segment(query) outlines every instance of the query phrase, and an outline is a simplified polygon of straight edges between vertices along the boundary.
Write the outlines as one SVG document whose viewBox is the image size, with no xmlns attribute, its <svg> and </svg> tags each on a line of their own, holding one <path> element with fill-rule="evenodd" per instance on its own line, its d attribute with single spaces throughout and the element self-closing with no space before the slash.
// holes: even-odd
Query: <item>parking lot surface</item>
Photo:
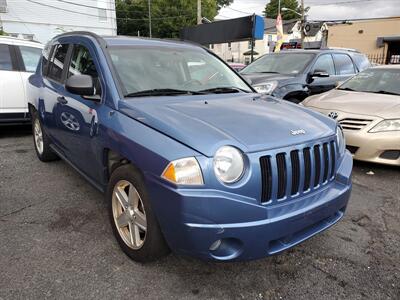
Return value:
<svg viewBox="0 0 400 300">
<path fill-rule="evenodd" d="M 400 299 L 400 169 L 355 162 L 353 179 L 353 191 L 346 215 L 342 221 L 329 230 L 282 254 L 256 261 L 237 263 L 217 263 L 205 262 L 172 254 L 158 262 L 144 265 L 133 262 L 120 250 L 112 234 L 103 196 L 62 160 L 44 164 L 36 158 L 29 128 L 0 128 L 0 299 L 23 298 L 107 298 L 164 299 L 176 298 L 197 299 L 332 299 L 342 298 Z"/>
</svg>

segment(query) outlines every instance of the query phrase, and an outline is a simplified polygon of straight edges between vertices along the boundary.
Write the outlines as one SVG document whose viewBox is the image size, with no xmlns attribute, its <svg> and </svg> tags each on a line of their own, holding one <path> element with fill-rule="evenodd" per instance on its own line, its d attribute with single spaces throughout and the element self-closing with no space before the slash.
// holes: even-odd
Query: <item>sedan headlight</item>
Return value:
<svg viewBox="0 0 400 300">
<path fill-rule="evenodd" d="M 343 131 L 340 126 L 337 126 L 336 134 L 336 138 L 339 151 L 340 154 L 343 154 L 345 151 L 346 144 L 345 142 L 345 138 L 343 132 Z"/>
<path fill-rule="evenodd" d="M 204 183 L 202 174 L 201 169 L 197 161 L 194 157 L 180 159 L 170 162 L 163 172 L 161 177 L 167 180 L 176 184 L 183 185 L 203 185 Z"/>
<path fill-rule="evenodd" d="M 269 81 L 271 82 L 266 82 L 262 84 L 258 84 L 253 86 L 255 90 L 259 93 L 267 94 L 271 94 L 276 88 L 278 86 L 278 82 L 276 81 Z"/>
<path fill-rule="evenodd" d="M 217 178 L 221 181 L 225 183 L 233 183 L 238 181 L 241 177 L 244 171 L 244 162 L 242 154 L 239 150 L 231 146 L 224 146 L 219 148 L 216 153 L 213 160 L 214 170 Z"/>
<path fill-rule="evenodd" d="M 368 132 L 372 133 L 380 132 L 393 131 L 400 131 L 400 119 L 393 119 L 389 120 L 384 120 L 379 123 L 375 126 Z"/>
</svg>

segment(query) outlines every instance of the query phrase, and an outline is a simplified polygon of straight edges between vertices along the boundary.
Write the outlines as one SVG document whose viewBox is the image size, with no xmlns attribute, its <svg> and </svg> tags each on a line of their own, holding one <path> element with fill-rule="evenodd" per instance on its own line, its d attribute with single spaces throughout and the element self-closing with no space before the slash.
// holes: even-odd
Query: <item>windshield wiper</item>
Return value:
<svg viewBox="0 0 400 300">
<path fill-rule="evenodd" d="M 242 92 L 249 93 L 246 90 L 235 87 L 216 87 L 214 88 L 207 89 L 203 90 L 200 90 L 199 92 L 204 94 L 205 93 L 213 93 L 217 94 L 230 93 L 237 93 Z"/>
<path fill-rule="evenodd" d="M 347 88 L 336 88 L 339 90 L 352 91 L 357 91 L 351 88 L 345 87 Z"/>
<path fill-rule="evenodd" d="M 155 96 L 160 96 L 181 95 L 197 95 L 202 94 L 204 93 L 193 91 L 186 90 L 172 89 L 167 88 L 163 89 L 152 89 L 135 92 L 129 93 L 123 96 L 126 97 L 136 97 Z"/>
<path fill-rule="evenodd" d="M 380 91 L 365 91 L 367 92 L 379 94 L 395 95 L 398 96 L 400 95 L 399 93 L 392 92 L 383 90 L 378 90 Z"/>
</svg>

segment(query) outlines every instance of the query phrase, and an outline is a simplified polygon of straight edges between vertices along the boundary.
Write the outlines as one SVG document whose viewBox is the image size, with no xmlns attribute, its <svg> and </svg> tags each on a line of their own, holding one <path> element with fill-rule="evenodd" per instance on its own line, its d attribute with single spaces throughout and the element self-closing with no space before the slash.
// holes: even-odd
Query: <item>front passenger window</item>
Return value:
<svg viewBox="0 0 400 300">
<path fill-rule="evenodd" d="M 326 55 L 321 55 L 317 60 L 314 66 L 314 72 L 315 70 L 324 71 L 326 72 L 330 75 L 335 75 L 335 69 L 333 61 L 332 56 L 328 54 L 324 54 Z"/>
<path fill-rule="evenodd" d="M 95 64 L 91 55 L 90 54 L 89 50 L 85 47 L 81 45 L 75 45 L 74 48 L 71 59 L 70 67 L 69 68 L 68 77 L 79 74 L 86 75 L 90 75 L 93 79 L 94 84 L 96 93 L 96 95 L 101 95 L 101 87 L 98 73 Z"/>
</svg>

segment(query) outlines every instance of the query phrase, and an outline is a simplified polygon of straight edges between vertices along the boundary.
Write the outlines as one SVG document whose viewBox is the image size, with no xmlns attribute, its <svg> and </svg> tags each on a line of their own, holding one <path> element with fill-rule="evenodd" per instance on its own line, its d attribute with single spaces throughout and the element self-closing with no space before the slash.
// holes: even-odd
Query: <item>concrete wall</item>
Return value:
<svg viewBox="0 0 400 300">
<path fill-rule="evenodd" d="M 114 0 L 70 0 L 66 1 L 42 0 L 11 0 L 7 2 L 7 13 L 0 13 L 0 25 L 2 25 L 4 31 L 14 36 L 18 35 L 23 38 L 32 39 L 45 43 L 54 36 L 63 32 L 81 30 L 94 32 L 103 35 L 116 35 L 116 22 L 115 5 Z"/>
<path fill-rule="evenodd" d="M 328 33 L 328 47 L 337 47 L 354 48 L 366 54 L 371 55 L 377 54 L 384 55 L 386 52 L 385 47 L 377 48 L 377 38 L 383 36 L 400 35 L 400 17 L 393 18 L 388 18 L 360 21 L 352 21 L 348 24 L 344 24 L 329 26 Z"/>
</svg>

